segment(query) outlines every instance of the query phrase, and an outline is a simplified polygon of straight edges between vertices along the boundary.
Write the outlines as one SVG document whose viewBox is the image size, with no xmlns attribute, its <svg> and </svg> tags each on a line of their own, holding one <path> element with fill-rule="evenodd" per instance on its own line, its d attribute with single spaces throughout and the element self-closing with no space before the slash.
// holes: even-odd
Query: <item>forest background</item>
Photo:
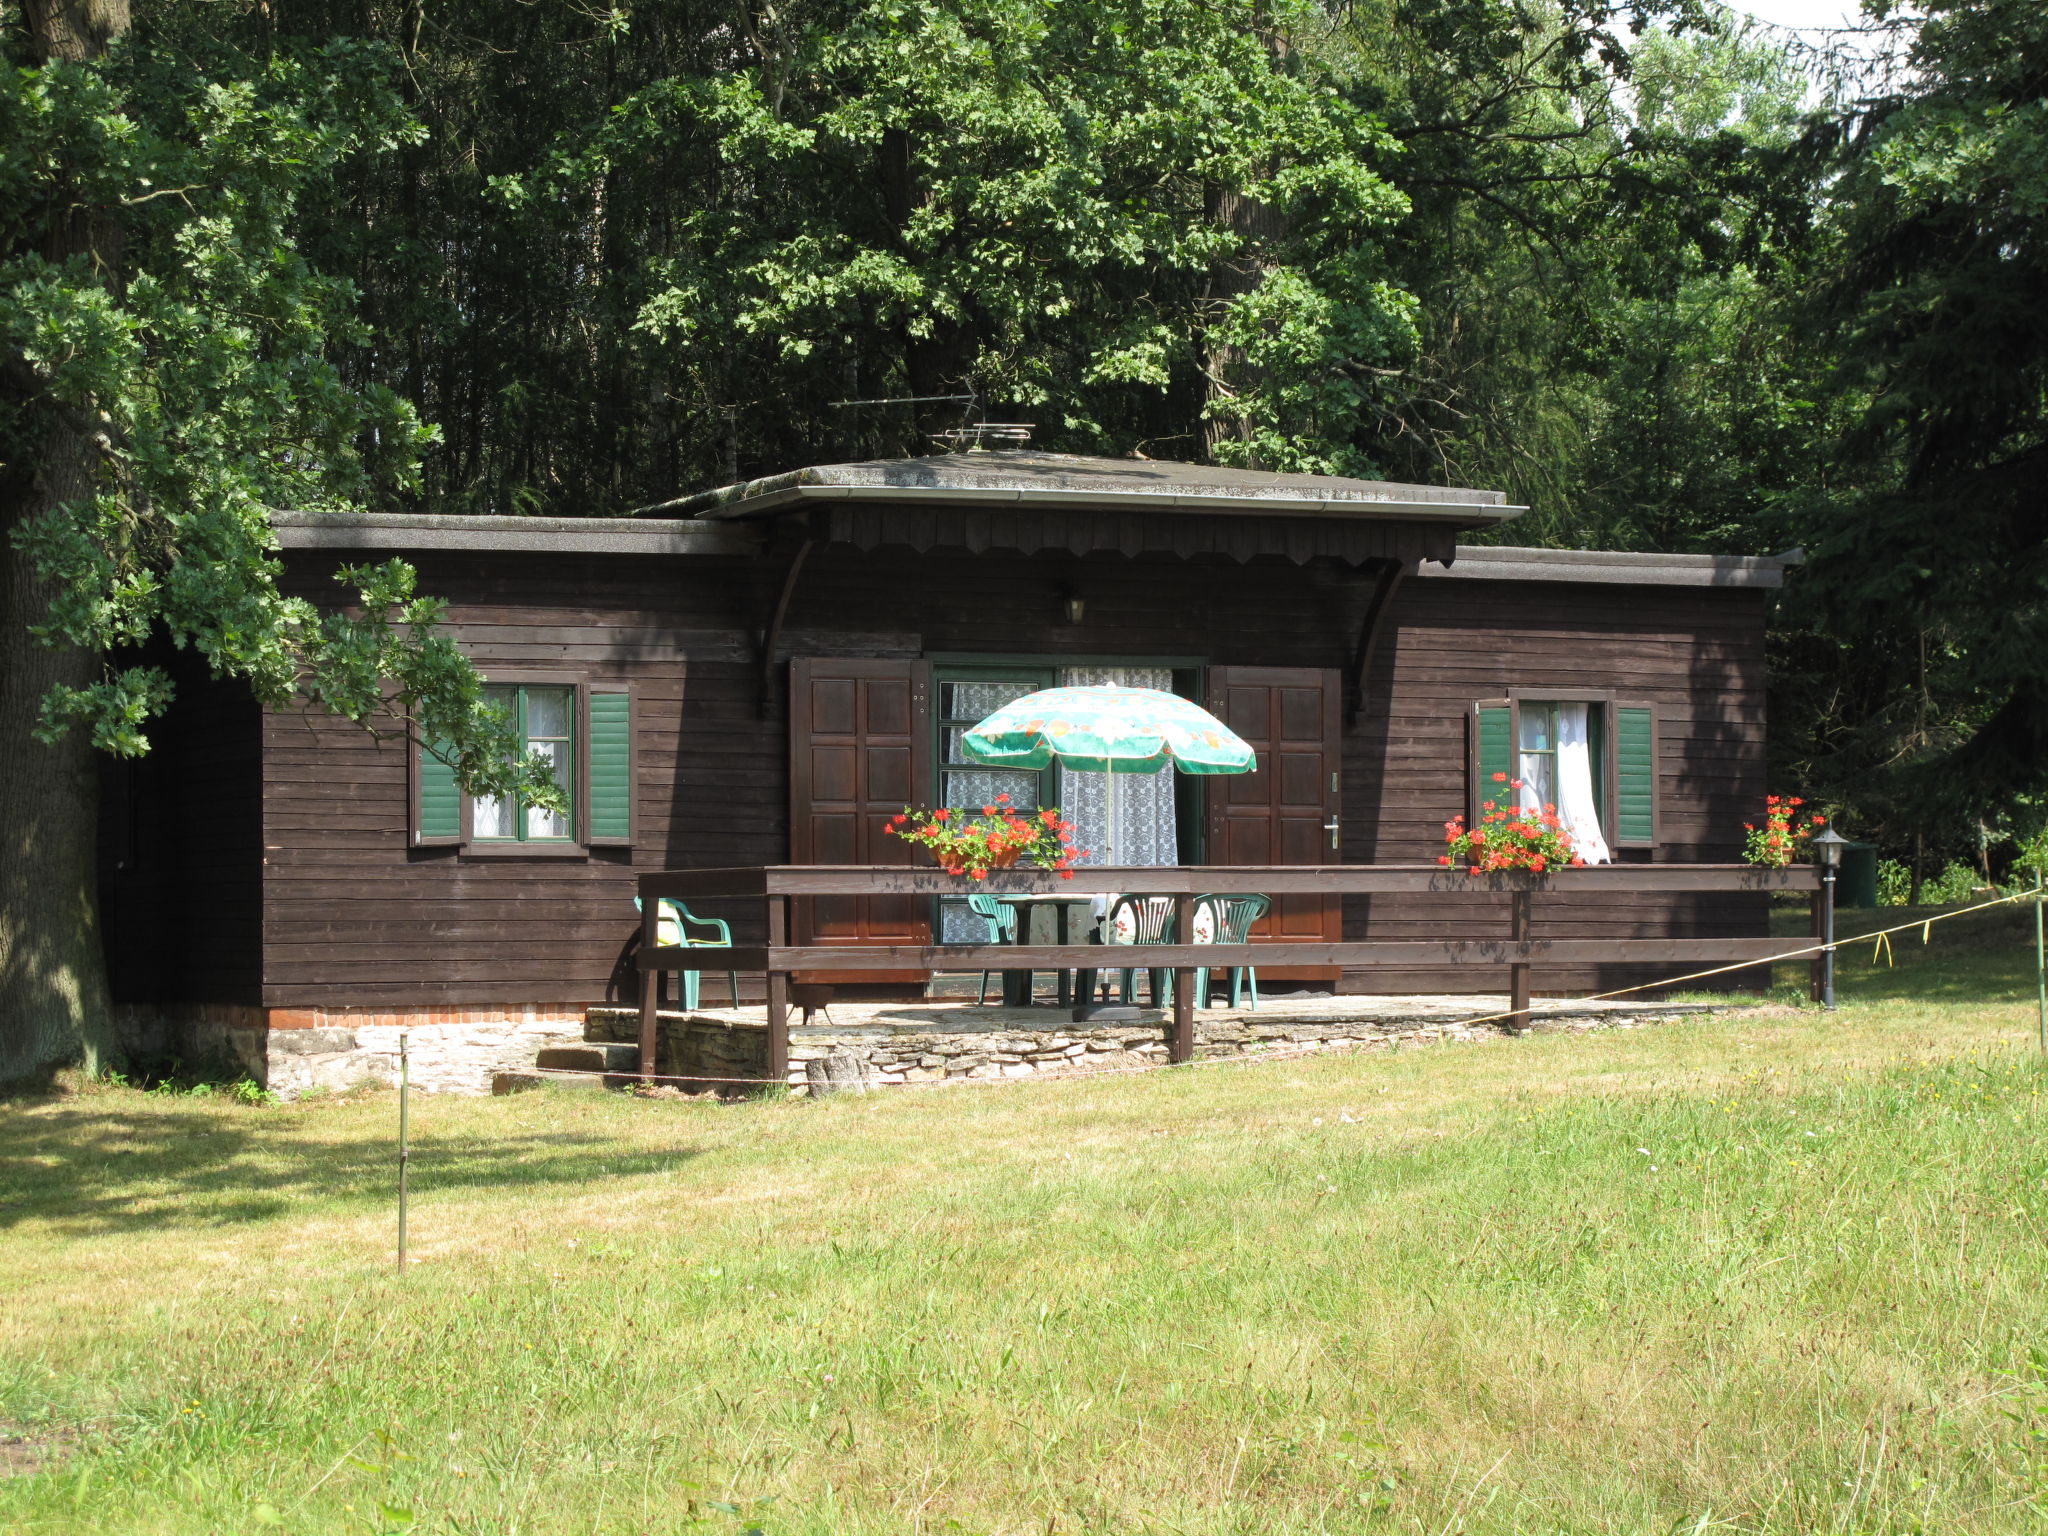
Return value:
<svg viewBox="0 0 2048 1536">
<path fill-rule="evenodd" d="M 353 619 L 279 597 L 268 509 L 348 507 L 454 514 L 619 515 L 687 491 L 824 460 L 920 453 L 972 416 L 1033 421 L 1040 446 L 1496 487 L 1535 509 L 1505 532 L 1514 543 L 1749 554 L 1805 549 L 1773 623 L 1772 778 L 1926 874 L 1959 857 L 1994 875 L 2048 816 L 2048 491 L 2043 362 L 2048 359 L 2048 9 L 2031 0 L 1938 0 L 1913 13 L 1873 0 L 1856 28 L 1796 35 L 1696 0 L 642 0 L 634 4 L 421 0 L 20 0 L 0 29 L 0 731 L 17 771 L 0 782 L 0 1007 L 91 1007 L 91 749 L 138 753 L 170 693 L 142 643 L 188 643 L 270 703 L 298 695 L 363 720 L 388 711 L 458 747 L 472 783 L 513 774 L 471 674 L 400 566 L 345 573 L 365 598 Z M 965 396 L 851 409 L 835 401 Z"/>
</svg>

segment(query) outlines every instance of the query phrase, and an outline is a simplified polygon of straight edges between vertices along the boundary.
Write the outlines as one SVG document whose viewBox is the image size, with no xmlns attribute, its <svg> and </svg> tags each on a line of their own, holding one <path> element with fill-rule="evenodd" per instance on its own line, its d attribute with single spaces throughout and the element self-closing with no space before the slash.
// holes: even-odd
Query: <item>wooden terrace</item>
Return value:
<svg viewBox="0 0 2048 1536">
<path fill-rule="evenodd" d="M 1436 896 L 1498 893 L 1500 917 L 1497 931 L 1422 940 L 1278 942 L 1106 946 L 1099 944 L 901 944 L 793 942 L 792 903 L 803 899 L 961 895 L 964 882 L 937 869 L 894 866 L 764 866 L 655 872 L 638 877 L 642 919 L 640 971 L 731 970 L 765 975 L 770 1078 L 787 1073 L 789 983 L 800 972 L 870 973 L 1112 969 L 1106 949 L 1127 966 L 1176 970 L 1168 1059 L 1177 1063 L 1194 1059 L 1195 971 L 1242 966 L 1447 966 L 1507 968 L 1512 1009 L 1526 1024 L 1535 970 L 1546 965 L 1620 964 L 1674 967 L 1679 972 L 1771 958 L 1785 951 L 1785 940 L 1767 937 L 1545 938 L 1537 931 L 1543 895 L 1568 892 L 1647 894 L 1808 892 L 1820 932 L 1820 881 L 1810 865 L 1775 869 L 1746 864 L 1620 864 L 1532 873 L 1472 875 L 1435 865 L 1089 867 L 1087 887 L 1175 899 L 1178 933 L 1191 932 L 1195 899 L 1212 891 L 1257 891 L 1272 896 Z M 715 949 L 658 945 L 659 898 L 695 903 L 762 902 L 766 943 Z M 970 888 L 995 895 L 1062 894 L 1076 887 L 1049 871 L 1000 869 Z M 641 986 L 639 1068 L 644 1078 L 656 1073 L 657 988 Z"/>
</svg>

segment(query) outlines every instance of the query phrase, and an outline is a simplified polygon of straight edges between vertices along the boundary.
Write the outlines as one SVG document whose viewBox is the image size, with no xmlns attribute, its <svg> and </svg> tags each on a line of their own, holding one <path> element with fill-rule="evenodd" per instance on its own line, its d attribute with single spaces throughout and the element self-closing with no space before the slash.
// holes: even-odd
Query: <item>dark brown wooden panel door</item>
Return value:
<svg viewBox="0 0 2048 1536">
<path fill-rule="evenodd" d="M 883 831 L 888 818 L 917 800 L 931 778 L 928 668 L 924 662 L 904 659 L 796 658 L 791 662 L 791 863 L 909 865 L 916 849 Z M 799 943 L 929 944 L 930 900 L 916 897 L 813 898 L 795 903 L 794 928 Z M 927 972 L 810 973 L 806 979 L 825 981 L 923 982 Z"/>
<path fill-rule="evenodd" d="M 1207 863 L 1225 865 L 1310 865 L 1341 862 L 1341 850 L 1335 846 L 1341 760 L 1339 673 L 1333 669 L 1218 666 L 1209 670 L 1207 707 L 1254 747 L 1259 764 L 1253 773 L 1207 778 Z M 1311 942 L 1342 940 L 1341 899 L 1310 896 L 1277 897 L 1272 912 L 1253 929 L 1252 938 Z M 1274 969 L 1271 979 L 1336 983 L 1338 968 Z"/>
</svg>

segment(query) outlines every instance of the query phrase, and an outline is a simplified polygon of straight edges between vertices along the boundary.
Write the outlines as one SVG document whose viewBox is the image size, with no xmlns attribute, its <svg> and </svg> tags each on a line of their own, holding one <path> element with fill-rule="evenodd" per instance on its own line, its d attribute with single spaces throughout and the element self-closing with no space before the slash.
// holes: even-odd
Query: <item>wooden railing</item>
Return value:
<svg viewBox="0 0 2048 1536">
<path fill-rule="evenodd" d="M 1537 938 L 1532 931 L 1536 901 L 1545 894 L 1815 893 L 1815 933 L 1819 933 L 1819 879 L 1810 865 L 1771 870 L 1747 865 L 1613 864 L 1548 873 L 1471 875 L 1437 866 L 1195 866 L 1088 868 L 1084 887 L 1037 870 L 997 870 L 971 887 L 937 869 L 865 866 L 764 866 L 642 874 L 641 972 L 717 969 L 765 974 L 770 1079 L 786 1077 L 788 1058 L 788 987 L 791 973 L 809 970 L 862 972 L 1115 969 L 1101 944 L 799 944 L 790 942 L 790 901 L 813 897 L 1051 894 L 1088 889 L 1174 897 L 1180 934 L 1191 932 L 1195 897 L 1212 891 L 1254 891 L 1269 895 L 1500 895 L 1505 932 L 1467 938 L 1146 946 L 1116 960 L 1181 971 L 1174 995 L 1171 1060 L 1193 1059 L 1193 974 L 1197 969 L 1245 966 L 1506 966 L 1517 1023 L 1529 1017 L 1532 968 L 1541 965 L 1628 964 L 1692 967 L 1770 958 L 1785 951 L 1785 941 L 1766 938 Z M 691 902 L 758 900 L 764 902 L 766 943 L 716 951 L 658 945 L 658 897 Z M 647 977 L 641 987 L 639 1046 L 642 1076 L 656 1073 L 657 989 Z"/>
</svg>

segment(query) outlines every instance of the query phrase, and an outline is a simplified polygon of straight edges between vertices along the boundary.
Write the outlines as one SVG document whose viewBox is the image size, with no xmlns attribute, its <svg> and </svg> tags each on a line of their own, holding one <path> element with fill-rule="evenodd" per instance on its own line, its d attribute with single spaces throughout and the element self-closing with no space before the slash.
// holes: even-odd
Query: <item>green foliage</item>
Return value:
<svg viewBox="0 0 2048 1536">
<path fill-rule="evenodd" d="M 1498 536 L 1520 542 L 1757 553 L 1811 547 L 1777 614 L 1772 712 L 1776 774 L 1840 806 L 1850 827 L 1927 868 L 2039 825 L 2027 798 L 2048 774 L 2048 538 L 2038 514 L 2048 350 L 2044 11 L 2029 0 L 1934 0 L 1921 22 L 1878 3 L 1869 20 L 1893 67 L 1859 80 L 1705 0 L 1362 0 L 788 0 L 654 0 L 630 10 L 492 4 L 235 6 L 162 0 L 109 64 L 17 69 L 0 89 L 0 460 L 31 463 L 51 421 L 91 427 L 110 467 L 100 486 L 19 535 L 65 592 L 45 637 L 118 658 L 101 679 L 53 694 L 44 729 L 86 728 L 109 751 L 138 752 L 167 686 L 137 645 L 167 636 L 258 691 L 453 742 L 464 778 L 487 790 L 529 777 L 411 584 L 393 569 L 353 574 L 351 618 L 279 593 L 266 509 L 413 505 L 439 512 L 617 512 L 725 481 L 840 458 L 919 452 L 973 411 L 1032 419 L 1045 446 L 1503 487 L 1534 510 Z M 113 265 L 60 254 L 58 208 L 104 225 Z"/>
<path fill-rule="evenodd" d="M 1813 380 L 1824 364 L 1780 321 L 1780 285 L 1798 269 L 1813 168 L 1789 157 L 1807 83 L 1777 43 L 1686 7 L 1444 4 L 1352 7 L 1344 33 L 1356 93 L 1385 116 L 1404 152 L 1388 169 L 1416 210 L 1389 241 L 1400 283 L 1417 296 L 1422 340 L 1379 431 L 1402 478 L 1504 487 L 1533 510 L 1495 537 L 1564 546 L 1764 552 L 1777 532 L 1758 523 L 1775 494 L 1804 482 L 1817 418 Z"/>
<path fill-rule="evenodd" d="M 2030 0 L 1934 0 L 1922 25 L 1895 19 L 1901 56 L 1893 84 L 1850 121 L 1824 220 L 1834 256 L 1803 321 L 1839 358 L 1832 387 L 1848 411 L 1825 490 L 1809 517 L 1814 559 L 1792 619 L 1811 634 L 1793 664 L 1813 677 L 1828 735 L 1804 744 L 1827 781 L 1876 788 L 1891 831 L 1908 821 L 1940 823 L 1947 843 L 1978 818 L 1995 819 L 2048 779 L 2048 524 L 2040 517 L 2042 472 L 2048 461 L 2048 212 L 2048 12 Z"/>
<path fill-rule="evenodd" d="M 1950 862 L 1936 875 L 1923 881 L 1920 893 L 1920 905 L 1967 904 L 1986 888 L 1982 873 L 1960 862 Z"/>
<path fill-rule="evenodd" d="M 971 393 L 1036 418 L 1054 445 L 1119 452 L 1165 429 L 1192 448 L 1206 410 L 1229 423 L 1227 456 L 1283 469 L 1364 467 L 1358 406 L 1378 367 L 1412 347 L 1412 307 L 1368 242 L 1407 207 L 1376 169 L 1392 148 L 1377 120 L 1339 96 L 1312 58 L 1286 54 L 1285 41 L 1315 20 L 1300 0 L 1066 4 L 1047 0 L 801 6 L 751 38 L 736 69 L 725 55 L 637 59 L 616 99 L 565 125 L 532 171 L 493 178 L 490 189 L 509 214 L 571 220 L 608 242 L 625 234 L 588 226 L 582 200 L 602 187 L 606 221 L 629 219 L 639 259 L 609 279 L 651 366 L 688 368 L 687 393 L 711 407 L 772 398 L 778 409 L 735 423 L 739 464 L 789 468 L 789 435 L 900 450 L 961 413 L 938 402 L 910 417 L 834 411 L 838 397 Z M 1260 212 L 1234 224 L 1218 212 L 1225 204 Z"/>
<path fill-rule="evenodd" d="M 1877 866 L 1877 882 L 1878 904 L 1882 906 L 1905 906 L 1910 901 L 1912 888 L 1911 870 L 1905 863 L 1892 859 L 1879 859 Z"/>
<path fill-rule="evenodd" d="M 216 675 L 243 679 L 266 706 L 307 700 L 357 720 L 418 721 L 461 745 L 463 769 L 481 790 L 527 783 L 531 767 L 508 762 L 506 733 L 483 706 L 473 670 L 433 628 L 439 605 L 416 597 L 402 564 L 342 573 L 360 592 L 353 617 L 281 593 L 270 509 L 348 510 L 416 484 L 416 456 L 433 438 L 412 407 L 379 382 L 347 383 L 328 355 L 339 343 L 368 340 L 352 313 L 353 286 L 308 262 L 297 241 L 304 202 L 326 195 L 348 165 L 420 139 L 381 46 L 341 36 L 301 48 L 244 53 L 214 45 L 193 58 L 140 42 L 93 66 L 58 63 L 9 71 L 0 84 L 0 322 L 0 460 L 38 465 L 53 426 L 86 436 L 96 468 L 80 491 L 8 530 L 56 593 L 35 641 L 110 657 L 104 676 L 86 686 L 59 686 L 44 700 L 41 737 L 83 728 L 99 748 L 128 757 L 147 750 L 146 723 L 171 700 L 165 671 L 138 658 L 152 639 L 196 649 Z M 80 218 L 93 226 L 88 240 L 60 238 Z"/>
</svg>

